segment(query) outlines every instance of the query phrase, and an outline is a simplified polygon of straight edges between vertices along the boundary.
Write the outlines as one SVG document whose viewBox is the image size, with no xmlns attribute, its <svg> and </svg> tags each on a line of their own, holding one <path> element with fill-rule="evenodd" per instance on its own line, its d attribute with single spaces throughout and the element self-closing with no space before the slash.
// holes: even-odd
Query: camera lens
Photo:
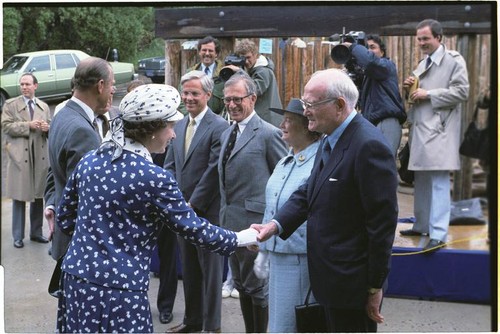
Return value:
<svg viewBox="0 0 500 334">
<path fill-rule="evenodd" d="M 219 76 L 223 81 L 227 81 L 234 73 L 234 71 L 232 69 L 228 68 L 224 68 L 219 72 Z"/>
<path fill-rule="evenodd" d="M 345 64 L 350 59 L 351 55 L 349 48 L 344 45 L 340 44 L 335 46 L 334 46 L 331 51 L 331 57 L 334 62 L 338 64 Z"/>
</svg>

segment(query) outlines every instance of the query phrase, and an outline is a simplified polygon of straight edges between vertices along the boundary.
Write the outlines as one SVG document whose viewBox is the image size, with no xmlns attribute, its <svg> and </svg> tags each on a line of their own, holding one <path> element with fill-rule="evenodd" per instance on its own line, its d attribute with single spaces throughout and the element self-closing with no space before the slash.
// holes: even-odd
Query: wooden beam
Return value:
<svg viewBox="0 0 500 334">
<path fill-rule="evenodd" d="M 446 35 L 459 34 L 490 34 L 495 18 L 496 2 L 450 2 L 419 2 L 371 2 L 345 5 L 346 2 L 318 2 L 322 5 L 279 6 L 274 5 L 266 6 L 215 6 L 193 7 L 173 7 L 159 8 L 155 9 L 156 36 L 166 39 L 178 38 L 182 39 L 199 38 L 209 35 L 216 37 L 313 37 L 327 37 L 337 33 L 342 33 L 344 26 L 346 31 L 364 31 L 368 33 L 376 33 L 387 36 L 414 35 L 417 23 L 426 18 L 432 18 L 441 22 Z"/>
</svg>

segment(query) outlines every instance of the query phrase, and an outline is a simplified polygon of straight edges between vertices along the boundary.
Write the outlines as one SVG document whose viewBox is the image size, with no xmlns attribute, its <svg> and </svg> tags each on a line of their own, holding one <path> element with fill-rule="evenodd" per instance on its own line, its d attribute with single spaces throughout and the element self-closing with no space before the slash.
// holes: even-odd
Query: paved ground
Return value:
<svg viewBox="0 0 500 334">
<path fill-rule="evenodd" d="M 11 229 L 11 200 L 4 198 L 2 190 L 1 233 L 1 262 L 4 273 L 0 277 L 0 292 L 4 291 L 4 296 L 0 300 L 0 333 L 46 333 L 54 331 L 57 300 L 47 294 L 48 282 L 55 263 L 47 253 L 49 246 L 35 243 L 25 239 L 25 248 L 15 249 L 12 244 Z M 379 328 L 379 332 L 490 332 L 491 308 L 486 305 L 441 302 L 398 298 L 385 298 L 382 312 L 386 320 Z M 182 281 L 179 281 L 179 287 L 174 309 L 174 321 L 168 325 L 159 324 L 156 306 L 156 294 L 158 287 L 158 279 L 151 277 L 150 301 L 156 332 L 164 332 L 167 328 L 182 322 L 184 303 Z M 222 311 L 223 315 L 222 331 L 228 333 L 244 332 L 244 328 L 238 300 L 233 298 L 223 299 Z M 411 216 L 412 200 L 411 192 L 406 188 L 404 192 L 399 193 L 401 217 Z M 5 159 L 2 159 L 2 181 L 5 176 Z"/>
</svg>

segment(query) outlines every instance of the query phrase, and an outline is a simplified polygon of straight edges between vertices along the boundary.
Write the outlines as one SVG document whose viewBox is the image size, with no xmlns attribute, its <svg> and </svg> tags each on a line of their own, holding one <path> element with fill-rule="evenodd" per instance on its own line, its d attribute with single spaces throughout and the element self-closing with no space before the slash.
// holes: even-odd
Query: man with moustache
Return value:
<svg viewBox="0 0 500 334">
<path fill-rule="evenodd" d="M 210 100 L 208 102 L 208 107 L 215 113 L 220 115 L 224 108 L 224 104 L 222 100 L 224 83 L 219 77 L 219 72 L 224 66 L 223 62 L 218 61 L 217 58 L 221 51 L 221 46 L 219 41 L 215 38 L 211 36 L 206 36 L 198 41 L 197 48 L 200 61 L 186 71 L 189 72 L 195 70 L 201 71 L 214 80 L 214 86 Z M 180 109 L 185 115 L 187 112 L 183 103 L 181 103 Z"/>
<path fill-rule="evenodd" d="M 49 139 L 49 149 L 50 169 L 47 179 L 47 186 L 45 192 L 45 199 L 46 203 L 45 216 L 49 223 L 52 239 L 51 255 L 56 261 L 65 254 L 68 245 L 71 238 L 67 235 L 61 232 L 55 221 L 55 212 L 67 180 L 78 162 L 88 152 L 100 146 L 101 138 L 96 119 L 98 115 L 106 113 L 115 90 L 114 85 L 114 76 L 112 68 L 106 60 L 94 57 L 90 57 L 83 60 L 78 64 L 73 78 L 74 92 L 72 97 L 52 120 Z"/>
<path fill-rule="evenodd" d="M 414 171 L 414 212 L 416 221 L 411 229 L 399 231 L 404 236 L 414 236 L 429 235 L 429 240 L 424 249 L 428 255 L 446 245 L 451 210 L 450 185 L 450 171 L 460 169 L 459 149 L 461 138 L 462 103 L 468 100 L 469 88 L 468 76 L 465 59 L 456 51 L 447 50 L 442 42 L 443 30 L 440 22 L 430 19 L 420 21 L 416 28 L 416 36 L 419 47 L 426 57 L 418 65 L 411 76 L 404 81 L 403 86 L 413 103 L 408 115 L 410 126 L 409 138 L 410 154 L 408 169 Z M 419 81 L 419 87 L 410 93 L 410 88 L 415 82 L 417 77 Z"/>
</svg>

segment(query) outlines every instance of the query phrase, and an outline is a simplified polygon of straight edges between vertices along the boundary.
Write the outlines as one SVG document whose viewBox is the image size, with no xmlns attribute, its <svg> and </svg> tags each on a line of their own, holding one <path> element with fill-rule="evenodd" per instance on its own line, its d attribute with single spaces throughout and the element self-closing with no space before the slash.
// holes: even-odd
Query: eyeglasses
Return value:
<svg viewBox="0 0 500 334">
<path fill-rule="evenodd" d="M 239 105 L 241 104 L 243 99 L 249 96 L 254 95 L 252 94 L 248 94 L 248 95 L 241 97 L 224 97 L 223 100 L 225 104 L 230 104 L 232 100 L 235 103 L 233 104 Z"/>
<path fill-rule="evenodd" d="M 300 101 L 304 110 L 310 108 L 308 109 L 312 109 L 315 107 L 319 105 L 338 100 L 338 98 L 329 98 L 331 99 L 327 99 L 320 101 L 312 103 L 300 99 Z"/>
</svg>

